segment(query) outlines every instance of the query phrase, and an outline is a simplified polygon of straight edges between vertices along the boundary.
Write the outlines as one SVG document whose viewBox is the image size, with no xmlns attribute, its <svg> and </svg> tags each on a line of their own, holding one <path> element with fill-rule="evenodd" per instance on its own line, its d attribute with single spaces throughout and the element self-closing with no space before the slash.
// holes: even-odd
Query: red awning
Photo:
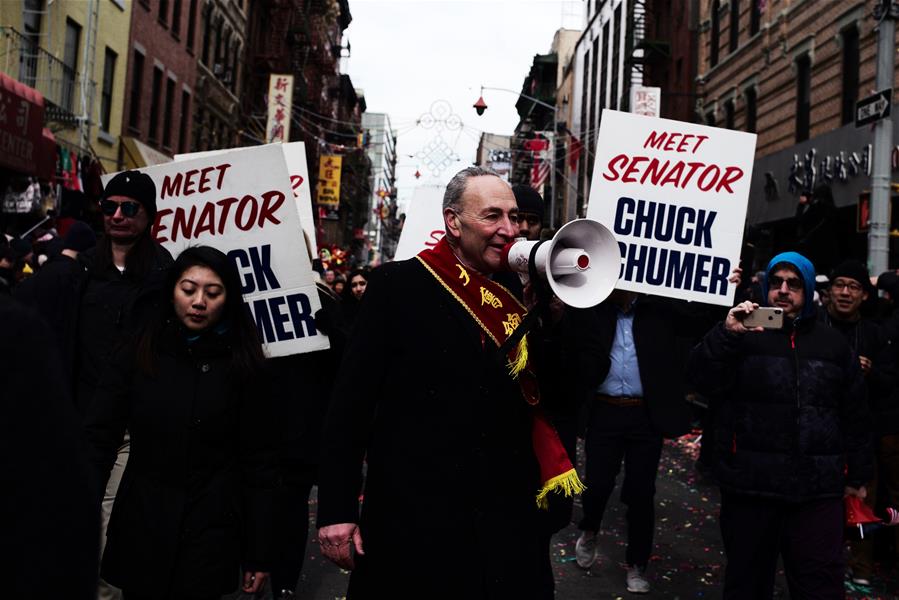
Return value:
<svg viewBox="0 0 899 600">
<path fill-rule="evenodd" d="M 19 82 L 3 73 L 0 73 L 0 166 L 31 175 L 37 175 L 39 168 L 38 164 L 43 158 L 46 148 L 42 132 L 44 117 L 44 98 L 40 92 Z"/>
</svg>

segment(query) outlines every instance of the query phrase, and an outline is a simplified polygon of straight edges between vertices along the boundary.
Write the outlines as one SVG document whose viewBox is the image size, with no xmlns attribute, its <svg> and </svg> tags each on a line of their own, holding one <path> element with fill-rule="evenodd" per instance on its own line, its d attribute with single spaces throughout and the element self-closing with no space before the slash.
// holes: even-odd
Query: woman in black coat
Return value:
<svg viewBox="0 0 899 600">
<path fill-rule="evenodd" d="M 99 493 L 105 482 L 126 429 L 131 435 L 131 453 L 111 516 L 101 574 L 106 581 L 123 589 L 125 599 L 156 598 L 201 600 L 234 592 L 242 569 L 242 590 L 251 593 L 261 591 L 269 571 L 272 531 L 272 502 L 278 474 L 266 431 L 272 429 L 270 399 L 260 385 L 263 356 L 255 329 L 243 307 L 239 275 L 227 256 L 209 246 L 185 249 L 171 269 L 164 290 L 169 299 L 158 321 L 150 325 L 133 346 L 118 353 L 104 375 L 86 422 Z"/>
</svg>

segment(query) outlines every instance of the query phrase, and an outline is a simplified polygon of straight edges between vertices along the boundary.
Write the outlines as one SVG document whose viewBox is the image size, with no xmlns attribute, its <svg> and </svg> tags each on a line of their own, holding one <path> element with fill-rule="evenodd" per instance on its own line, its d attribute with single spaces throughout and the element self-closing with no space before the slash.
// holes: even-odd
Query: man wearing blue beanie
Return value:
<svg viewBox="0 0 899 600">
<path fill-rule="evenodd" d="M 785 317 L 782 329 L 749 328 L 742 321 L 759 306 L 745 301 L 730 310 L 725 321 L 711 330 L 691 353 L 687 370 L 698 392 L 718 400 L 716 432 L 717 475 L 722 493 L 720 523 L 727 559 L 723 597 L 729 599 L 772 598 L 778 556 L 782 556 L 791 598 L 844 598 L 843 499 L 845 495 L 866 496 L 864 484 L 873 474 L 869 419 L 862 370 L 845 337 L 833 329 L 817 322 L 814 302 L 815 269 L 809 260 L 796 252 L 784 252 L 770 260 L 761 286 L 766 305 L 781 308 Z"/>
</svg>

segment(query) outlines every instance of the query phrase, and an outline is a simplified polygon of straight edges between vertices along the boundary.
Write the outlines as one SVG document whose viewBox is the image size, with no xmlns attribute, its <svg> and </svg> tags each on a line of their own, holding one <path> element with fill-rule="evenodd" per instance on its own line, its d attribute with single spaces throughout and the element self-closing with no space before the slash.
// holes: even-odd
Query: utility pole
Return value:
<svg viewBox="0 0 899 600">
<path fill-rule="evenodd" d="M 870 223 L 868 237 L 868 266 L 872 275 L 878 275 L 887 270 L 889 261 L 889 210 L 891 198 L 891 161 L 892 139 L 892 118 L 887 116 L 874 124 L 874 133 L 871 208 Z M 876 68 L 876 86 L 878 90 L 890 89 L 894 86 L 895 68 L 894 55 L 896 51 L 895 38 L 895 20 L 899 15 L 899 5 L 893 0 L 879 0 L 874 10 L 874 18 L 878 20 L 878 44 Z"/>
</svg>

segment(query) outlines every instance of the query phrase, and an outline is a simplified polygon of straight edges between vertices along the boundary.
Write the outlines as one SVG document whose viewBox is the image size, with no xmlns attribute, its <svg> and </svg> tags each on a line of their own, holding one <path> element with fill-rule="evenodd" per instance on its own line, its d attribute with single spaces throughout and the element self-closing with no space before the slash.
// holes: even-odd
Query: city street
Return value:
<svg viewBox="0 0 899 600">
<path fill-rule="evenodd" d="M 678 599 L 695 598 L 720 598 L 724 566 L 724 557 L 717 523 L 718 489 L 699 475 L 692 465 L 698 452 L 698 436 L 693 434 L 665 444 L 657 484 L 655 551 L 648 573 L 653 587 L 650 597 Z M 553 555 L 557 586 L 556 597 L 561 600 L 590 600 L 637 597 L 625 591 L 623 561 L 626 532 L 624 517 L 625 511 L 616 494 L 609 504 L 609 514 L 602 532 L 601 561 L 587 572 L 575 564 L 574 547 L 579 532 L 574 523 L 554 537 Z M 348 573 L 322 559 L 317 545 L 310 543 L 307 547 L 307 562 L 297 590 L 299 599 L 307 600 L 340 600 L 344 598 Z M 847 599 L 899 599 L 899 588 L 894 570 L 892 577 L 868 590 L 847 585 Z M 789 598 L 781 569 L 778 575 L 775 598 Z M 580 504 L 576 502 L 574 521 L 580 517 Z M 313 532 L 315 503 L 314 499 L 311 505 Z M 247 599 L 234 595 L 228 600 Z"/>
</svg>

